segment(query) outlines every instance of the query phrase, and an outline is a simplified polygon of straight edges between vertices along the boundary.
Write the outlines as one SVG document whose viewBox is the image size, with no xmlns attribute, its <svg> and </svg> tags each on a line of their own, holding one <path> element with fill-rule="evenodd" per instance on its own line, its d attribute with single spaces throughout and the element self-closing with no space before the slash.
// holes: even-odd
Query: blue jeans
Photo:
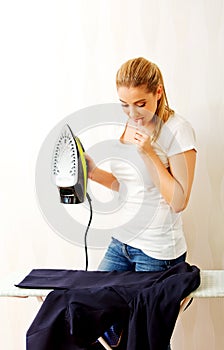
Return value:
<svg viewBox="0 0 224 350">
<path fill-rule="evenodd" d="M 178 263 L 185 261 L 186 257 L 186 253 L 175 259 L 169 260 L 162 260 L 153 258 L 147 255 L 141 250 L 130 246 L 121 242 L 114 238 L 112 238 L 112 241 L 109 246 L 102 261 L 101 262 L 97 270 L 104 271 L 114 271 L 112 270 L 121 271 L 164 271 L 168 269 Z"/>
<path fill-rule="evenodd" d="M 153 258 L 147 255 L 141 250 L 130 246 L 121 242 L 114 238 L 112 240 L 105 254 L 105 255 L 98 268 L 98 270 L 103 271 L 114 271 L 112 270 L 121 271 L 164 271 L 168 269 L 178 263 L 185 261 L 186 257 L 186 253 L 175 259 L 169 260 L 162 260 Z M 166 350 L 171 350 L 170 344 Z"/>
</svg>

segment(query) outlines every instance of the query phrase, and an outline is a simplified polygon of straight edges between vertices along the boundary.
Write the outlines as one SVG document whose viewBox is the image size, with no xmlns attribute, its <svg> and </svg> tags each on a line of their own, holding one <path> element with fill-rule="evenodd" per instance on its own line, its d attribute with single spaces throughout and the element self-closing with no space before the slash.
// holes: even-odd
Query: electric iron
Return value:
<svg viewBox="0 0 224 350">
<path fill-rule="evenodd" d="M 84 148 L 80 140 L 77 136 L 74 136 L 69 126 L 66 124 L 62 129 L 56 141 L 53 153 L 52 166 L 51 170 L 53 183 L 56 185 L 59 191 L 61 204 L 81 204 L 87 197 L 90 208 L 90 218 L 85 232 L 84 239 L 86 262 L 86 272 L 88 268 L 87 236 L 87 234 L 92 218 L 92 210 L 91 199 L 87 192 L 87 184 L 88 174 L 87 163 L 84 154 Z"/>
<path fill-rule="evenodd" d="M 53 177 L 53 181 L 58 188 L 60 195 L 61 203 L 66 204 L 76 204 L 84 202 L 86 197 L 87 185 L 87 165 L 84 154 L 84 148 L 80 140 L 77 136 L 74 136 L 69 126 L 66 124 L 62 129 L 55 144 L 53 155 L 52 173 Z"/>
</svg>

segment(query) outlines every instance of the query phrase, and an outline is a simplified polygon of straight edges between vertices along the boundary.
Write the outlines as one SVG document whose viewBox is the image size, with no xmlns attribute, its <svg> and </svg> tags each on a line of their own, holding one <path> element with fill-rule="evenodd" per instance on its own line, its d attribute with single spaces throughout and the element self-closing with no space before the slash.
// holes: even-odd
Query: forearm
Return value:
<svg viewBox="0 0 224 350">
<path fill-rule="evenodd" d="M 90 178 L 92 180 L 110 189 L 115 191 L 119 191 L 119 183 L 117 179 L 113 174 L 101 169 L 96 167 L 92 172 Z"/>
<path fill-rule="evenodd" d="M 178 212 L 182 211 L 185 207 L 188 199 L 183 187 L 164 165 L 152 148 L 150 154 L 145 154 L 142 156 L 154 185 L 157 187 L 163 197 L 166 201 L 172 208 L 174 212 Z"/>
</svg>

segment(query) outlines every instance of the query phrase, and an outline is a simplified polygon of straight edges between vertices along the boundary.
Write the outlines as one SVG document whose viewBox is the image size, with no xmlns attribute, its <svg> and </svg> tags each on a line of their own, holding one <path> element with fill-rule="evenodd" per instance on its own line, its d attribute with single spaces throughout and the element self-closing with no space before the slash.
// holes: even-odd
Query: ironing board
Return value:
<svg viewBox="0 0 224 350">
<path fill-rule="evenodd" d="M 184 310 L 186 306 L 192 298 L 215 298 L 224 297 L 224 270 L 201 270 L 200 272 L 201 282 L 200 286 L 186 298 L 183 300 L 180 306 L 180 312 L 184 311 Z"/>
<path fill-rule="evenodd" d="M 4 277 L 0 279 L 0 297 L 19 297 L 23 298 L 30 297 L 36 297 L 39 301 L 43 301 L 44 298 L 49 294 L 51 290 L 47 289 L 27 289 L 15 287 L 15 284 L 19 283 L 30 271 L 31 270 L 28 271 L 16 272 Z"/>
<path fill-rule="evenodd" d="M 193 292 L 189 296 L 189 298 L 211 298 L 224 297 L 224 270 L 201 270 L 200 273 L 201 279 L 201 283 L 199 287 Z M 47 289 L 30 289 L 14 287 L 16 283 L 17 285 L 30 271 L 28 271 L 16 272 L 2 278 L 0 278 L 0 297 L 34 297 L 41 298 L 41 300 L 49 294 L 53 290 Z"/>
<path fill-rule="evenodd" d="M 191 298 L 217 298 L 224 297 L 224 270 L 201 270 L 200 274 L 201 278 L 201 283 L 198 289 L 193 292 L 185 299 L 183 301 L 180 307 L 180 311 L 183 311 L 187 304 Z M 44 299 L 52 290 L 48 289 L 30 289 L 14 287 L 16 283 L 17 285 L 30 271 L 24 271 L 22 272 L 16 272 L 10 275 L 0 279 L 0 297 L 19 297 L 23 298 L 30 297 L 36 297 L 39 301 L 43 301 Z M 112 350 L 112 349 L 101 336 L 98 340 L 106 350 Z"/>
</svg>

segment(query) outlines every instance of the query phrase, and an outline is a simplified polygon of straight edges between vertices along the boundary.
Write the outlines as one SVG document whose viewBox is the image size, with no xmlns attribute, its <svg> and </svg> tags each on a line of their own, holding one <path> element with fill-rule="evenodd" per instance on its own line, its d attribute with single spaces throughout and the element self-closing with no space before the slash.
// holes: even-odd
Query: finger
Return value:
<svg viewBox="0 0 224 350">
<path fill-rule="evenodd" d="M 146 138 L 147 136 L 147 135 L 138 130 L 137 132 L 136 130 L 135 137 L 136 138 L 140 140 L 142 140 Z"/>
<path fill-rule="evenodd" d="M 142 124 L 142 119 L 139 119 L 137 122 L 137 126 L 140 130 L 142 128 L 143 122 Z"/>
<path fill-rule="evenodd" d="M 138 131 L 136 131 L 135 136 L 134 138 L 136 138 L 134 139 L 139 141 L 142 135 L 140 135 L 142 134 L 138 132 Z"/>
</svg>

